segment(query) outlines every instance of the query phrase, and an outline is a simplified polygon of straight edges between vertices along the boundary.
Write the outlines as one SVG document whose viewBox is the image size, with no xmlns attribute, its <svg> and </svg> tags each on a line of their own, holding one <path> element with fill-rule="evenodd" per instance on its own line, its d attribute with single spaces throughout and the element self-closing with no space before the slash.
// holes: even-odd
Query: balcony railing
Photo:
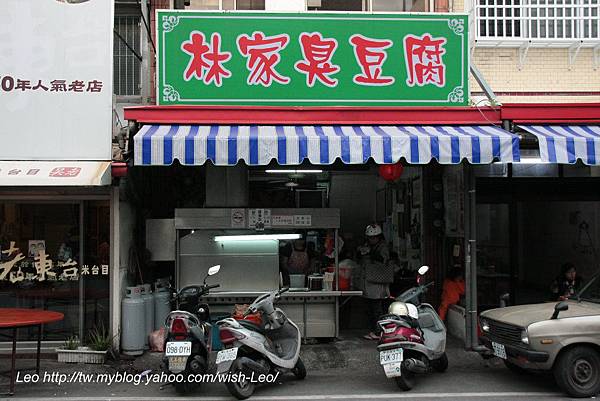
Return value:
<svg viewBox="0 0 600 401">
<path fill-rule="evenodd" d="M 529 41 L 533 43 L 563 44 L 568 45 L 578 42 L 583 42 L 589 44 L 600 43 L 600 0 L 474 0 L 472 11 L 476 40 L 486 42 L 495 42 L 510 45 Z"/>
</svg>

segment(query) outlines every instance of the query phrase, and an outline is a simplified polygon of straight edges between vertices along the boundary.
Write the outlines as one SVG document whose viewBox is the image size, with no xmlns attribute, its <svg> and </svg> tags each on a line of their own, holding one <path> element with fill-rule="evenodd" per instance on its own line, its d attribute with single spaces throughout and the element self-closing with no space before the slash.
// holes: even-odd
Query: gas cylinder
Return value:
<svg viewBox="0 0 600 401">
<path fill-rule="evenodd" d="M 171 310 L 170 302 L 171 296 L 170 291 L 168 287 L 164 282 L 159 280 L 155 284 L 155 290 L 153 295 L 154 301 L 154 329 L 156 330 L 160 329 L 163 325 L 167 316 Z"/>
<path fill-rule="evenodd" d="M 143 354 L 144 348 L 145 328 L 145 302 L 141 295 L 141 287 L 127 287 L 125 297 L 122 301 L 121 308 L 121 325 L 122 331 L 121 344 L 124 354 L 129 355 L 139 355 Z"/>
<path fill-rule="evenodd" d="M 144 345 L 145 349 L 149 349 L 148 339 L 151 332 L 154 331 L 154 300 L 151 289 L 151 284 L 142 284 L 142 299 L 144 300 L 145 312 L 145 340 Z"/>
</svg>

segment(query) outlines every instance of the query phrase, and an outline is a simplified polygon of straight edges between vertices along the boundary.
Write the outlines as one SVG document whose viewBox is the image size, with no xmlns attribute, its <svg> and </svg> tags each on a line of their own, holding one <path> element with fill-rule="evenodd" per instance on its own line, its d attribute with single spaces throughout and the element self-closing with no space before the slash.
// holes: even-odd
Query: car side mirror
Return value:
<svg viewBox="0 0 600 401">
<path fill-rule="evenodd" d="M 557 319 L 560 312 L 565 311 L 569 309 L 568 303 L 564 301 L 560 302 L 555 305 L 553 316 L 552 314 L 551 319 Z"/>
</svg>

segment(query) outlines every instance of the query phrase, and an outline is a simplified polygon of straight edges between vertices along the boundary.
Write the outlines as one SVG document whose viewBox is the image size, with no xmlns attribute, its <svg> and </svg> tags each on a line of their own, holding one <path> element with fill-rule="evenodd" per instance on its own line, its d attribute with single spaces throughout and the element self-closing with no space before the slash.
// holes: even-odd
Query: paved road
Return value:
<svg viewBox="0 0 600 401">
<path fill-rule="evenodd" d="M 293 378 L 285 378 L 281 383 L 260 387 L 252 399 L 259 400 L 364 400 L 372 399 L 383 400 L 399 399 L 504 400 L 565 399 L 550 377 L 536 375 L 524 377 L 519 377 L 499 366 L 494 366 L 475 372 L 456 368 L 443 374 L 433 374 L 421 377 L 416 386 L 411 392 L 402 392 L 378 370 L 368 373 L 335 369 L 310 372 L 305 381 L 297 381 Z M 59 385 L 47 383 L 38 383 L 29 385 L 21 384 L 17 387 L 18 394 L 11 399 L 52 400 L 94 400 L 98 399 L 143 400 L 168 400 L 177 395 L 172 386 L 161 390 L 157 384 L 142 385 L 124 384 L 113 384 L 109 386 L 101 383 Z M 198 391 L 190 395 L 186 400 L 227 400 L 231 398 L 222 384 L 206 384 Z"/>
<path fill-rule="evenodd" d="M 352 337 L 333 344 L 307 346 L 303 352 L 303 357 L 310 368 L 305 381 L 298 381 L 291 377 L 285 377 L 278 383 L 258 388 L 252 400 L 382 400 L 405 399 L 422 400 L 433 399 L 456 400 L 546 400 L 567 399 L 558 389 L 551 375 L 517 375 L 506 369 L 499 360 L 483 361 L 479 356 L 465 352 L 457 342 L 449 342 L 449 370 L 445 373 L 433 373 L 419 378 L 414 389 L 409 392 L 401 392 L 392 380 L 386 379 L 377 361 L 374 344 Z M 34 400 L 63 401 L 80 400 L 123 400 L 148 401 L 170 400 L 177 396 L 172 386 L 160 390 L 156 383 L 135 385 L 126 383 L 108 385 L 104 383 L 74 383 L 62 384 L 37 382 L 33 384 L 17 384 L 17 395 L 9 399 L 23 401 Z M 42 372 L 71 374 L 78 372 L 94 373 L 123 371 L 123 367 L 118 368 L 59 364 L 54 361 L 42 361 Z M 203 385 L 202 389 L 182 399 L 189 400 L 227 400 L 232 399 L 223 384 L 210 383 Z M 154 365 L 159 356 L 155 355 L 137 360 L 124 370 L 133 374 L 149 369 L 156 371 Z M 7 368 L 7 359 L 0 359 L 0 370 Z M 0 379 L 0 391 L 4 391 L 6 379 Z M 18 360 L 20 365 L 31 365 L 31 361 Z"/>
</svg>

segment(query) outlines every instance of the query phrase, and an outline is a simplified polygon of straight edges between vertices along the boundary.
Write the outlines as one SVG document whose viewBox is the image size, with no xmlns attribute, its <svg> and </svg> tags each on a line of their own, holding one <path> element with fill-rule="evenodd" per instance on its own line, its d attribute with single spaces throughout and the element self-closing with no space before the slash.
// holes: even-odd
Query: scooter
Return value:
<svg viewBox="0 0 600 401">
<path fill-rule="evenodd" d="M 219 352 L 216 357 L 217 369 L 219 373 L 228 373 L 240 380 L 227 380 L 226 385 L 230 393 L 238 399 L 246 399 L 254 393 L 257 382 L 256 378 L 278 372 L 286 373 L 291 372 L 300 380 L 304 379 L 306 375 L 305 366 L 299 357 L 301 342 L 301 332 L 295 323 L 287 317 L 283 311 L 273 305 L 288 288 L 284 288 L 278 291 L 269 292 L 257 297 L 244 313 L 244 317 L 260 312 L 263 324 L 259 325 L 248 320 L 237 320 L 230 318 L 224 319 L 218 322 L 220 339 L 225 349 Z"/>
<path fill-rule="evenodd" d="M 403 293 L 389 306 L 388 314 L 379 318 L 378 325 L 381 330 L 381 334 L 378 346 L 380 361 L 387 378 L 393 378 L 402 390 L 407 391 L 413 388 L 415 375 L 427 373 L 433 370 L 444 372 L 448 366 L 448 360 L 445 352 L 446 340 L 446 327 L 434 308 L 430 304 L 420 303 L 420 298 L 433 283 L 421 284 L 423 277 L 429 270 L 429 266 L 422 266 L 418 271 L 417 286 L 409 289 Z"/>
<path fill-rule="evenodd" d="M 196 388 L 199 384 L 188 380 L 189 374 L 205 374 L 208 369 L 208 358 L 211 349 L 212 327 L 210 323 L 210 313 L 208 305 L 199 303 L 199 299 L 211 290 L 220 286 L 219 284 L 211 285 L 206 284 L 206 279 L 220 271 L 220 264 L 209 268 L 202 285 L 192 285 L 181 288 L 178 292 L 174 293 L 172 299 L 176 305 L 176 309 L 168 314 L 164 324 L 167 330 L 164 349 L 163 367 L 168 373 L 183 374 L 183 380 L 177 380 L 173 383 L 178 394 L 187 394 Z"/>
</svg>

